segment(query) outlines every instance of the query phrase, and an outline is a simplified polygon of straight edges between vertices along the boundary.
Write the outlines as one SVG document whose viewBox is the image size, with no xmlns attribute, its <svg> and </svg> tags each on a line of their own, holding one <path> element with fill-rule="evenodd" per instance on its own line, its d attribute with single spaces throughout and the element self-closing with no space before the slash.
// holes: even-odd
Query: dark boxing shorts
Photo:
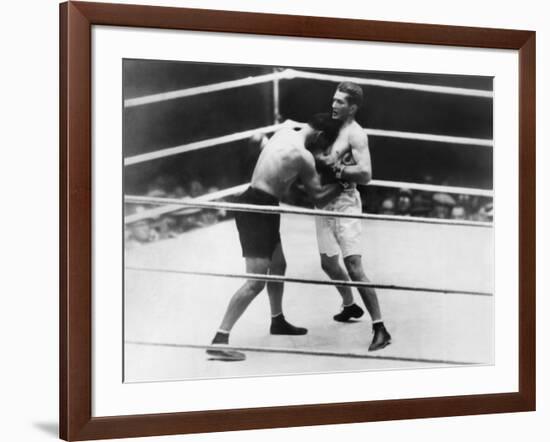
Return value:
<svg viewBox="0 0 550 442">
<path fill-rule="evenodd" d="M 235 219 L 241 244 L 243 257 L 271 258 L 275 249 L 280 242 L 280 214 L 276 214 L 239 211 L 235 213 Z M 246 204 L 278 206 L 279 202 L 277 198 L 261 190 L 250 187 L 238 197 L 236 202 Z"/>
</svg>

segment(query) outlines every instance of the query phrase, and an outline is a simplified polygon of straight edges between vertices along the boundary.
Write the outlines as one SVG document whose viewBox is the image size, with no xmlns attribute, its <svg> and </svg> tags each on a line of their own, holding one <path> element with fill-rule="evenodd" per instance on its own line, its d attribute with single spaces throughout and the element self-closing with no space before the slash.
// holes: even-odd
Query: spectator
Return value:
<svg viewBox="0 0 550 442">
<path fill-rule="evenodd" d="M 171 181 L 166 176 L 161 175 L 157 177 L 149 184 L 147 192 L 147 196 L 154 197 L 166 197 L 167 195 L 168 182 Z"/>
<path fill-rule="evenodd" d="M 477 213 L 482 205 L 482 201 L 480 196 L 471 196 L 469 199 L 470 202 L 469 207 L 469 211 L 471 215 L 472 219 L 477 217 Z"/>
<path fill-rule="evenodd" d="M 451 213 L 451 219 L 458 220 L 463 220 L 467 219 L 467 215 L 465 207 L 461 205 L 457 205 L 452 208 Z"/>
<path fill-rule="evenodd" d="M 182 214 L 181 218 L 180 227 L 182 231 L 187 231 L 194 228 L 201 226 L 201 209 L 195 208 L 188 208 L 181 212 L 178 212 Z"/>
<path fill-rule="evenodd" d="M 411 215 L 421 217 L 429 217 L 432 209 L 432 199 L 430 194 L 426 192 L 418 192 L 413 196 L 412 200 Z"/>
<path fill-rule="evenodd" d="M 208 188 L 207 192 L 210 196 L 210 194 L 213 194 L 220 191 L 219 190 L 216 186 L 212 186 Z"/>
<path fill-rule="evenodd" d="M 188 196 L 188 194 L 184 187 L 180 185 L 177 185 L 173 190 L 171 194 L 171 196 L 175 198 L 182 199 Z"/>
<path fill-rule="evenodd" d="M 395 203 L 393 198 L 391 197 L 386 197 L 382 202 L 380 206 L 379 212 L 380 214 L 389 215 L 394 215 L 395 213 Z"/>
<path fill-rule="evenodd" d="M 397 214 L 403 216 L 411 216 L 412 198 L 412 191 L 407 188 L 401 188 L 398 193 L 397 202 Z"/>
<path fill-rule="evenodd" d="M 192 180 L 189 187 L 189 193 L 192 198 L 195 198 L 204 194 L 205 193 L 205 189 L 203 185 L 197 180 Z"/>
<path fill-rule="evenodd" d="M 452 208 L 456 205 L 454 198 L 448 194 L 444 193 L 437 193 L 432 196 L 433 206 L 431 216 L 437 218 L 444 219 L 448 219 L 450 216 Z"/>
<path fill-rule="evenodd" d="M 131 223 L 128 227 L 129 233 L 128 237 L 128 241 L 126 243 L 126 248 L 131 248 L 135 246 L 150 242 L 155 240 L 158 236 L 157 232 L 152 228 L 151 221 L 150 219 L 144 219 Z"/>
<path fill-rule="evenodd" d="M 217 211 L 213 210 L 203 210 L 200 217 L 199 226 L 202 227 L 209 226 L 217 223 L 218 219 Z"/>
<path fill-rule="evenodd" d="M 175 237 L 178 232 L 178 222 L 176 217 L 169 214 L 164 215 L 158 220 L 154 223 L 154 227 L 158 234 L 158 238 L 161 239 L 171 238 Z"/>
<path fill-rule="evenodd" d="M 460 194 L 457 197 L 457 205 L 463 206 L 466 209 L 470 207 L 471 203 L 471 197 L 470 195 Z"/>
<path fill-rule="evenodd" d="M 479 221 L 489 222 L 493 221 L 493 204 L 494 203 L 490 202 L 480 207 L 478 214 L 477 212 L 477 217 Z"/>
</svg>

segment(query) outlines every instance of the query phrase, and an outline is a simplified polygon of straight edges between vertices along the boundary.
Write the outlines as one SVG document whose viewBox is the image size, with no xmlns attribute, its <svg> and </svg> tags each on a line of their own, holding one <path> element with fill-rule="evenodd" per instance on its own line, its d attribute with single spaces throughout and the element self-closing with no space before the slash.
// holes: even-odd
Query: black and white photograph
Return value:
<svg viewBox="0 0 550 442">
<path fill-rule="evenodd" d="M 122 69 L 122 138 L 124 263 L 123 310 L 123 379 L 127 383 L 387 370 L 430 369 L 491 365 L 495 362 L 493 155 L 493 77 L 485 76 L 314 68 L 305 66 L 268 66 L 124 58 Z"/>
</svg>

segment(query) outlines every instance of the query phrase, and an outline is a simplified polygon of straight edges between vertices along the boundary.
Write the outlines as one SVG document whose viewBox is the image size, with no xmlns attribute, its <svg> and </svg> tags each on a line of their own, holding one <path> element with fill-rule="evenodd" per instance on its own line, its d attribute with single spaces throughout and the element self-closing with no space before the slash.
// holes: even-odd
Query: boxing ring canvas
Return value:
<svg viewBox="0 0 550 442">
<path fill-rule="evenodd" d="M 61 254 L 61 438 L 72 440 L 214 431 L 527 410 L 534 409 L 534 36 L 531 32 L 446 27 L 445 38 L 431 25 L 404 25 L 309 17 L 307 30 L 293 17 L 164 8 L 69 3 L 61 6 L 61 127 L 61 209 L 62 231 Z M 278 154 L 277 137 L 304 140 L 298 148 L 312 153 L 312 116 L 332 113 L 331 121 L 338 120 L 338 97 L 342 96 L 368 151 L 369 180 L 356 183 L 343 170 L 363 164 L 355 149 L 335 157 L 336 165 L 324 170 L 317 155 L 309 154 L 318 180 L 354 197 L 360 209 L 350 212 L 316 202 L 296 175 L 285 192 L 260 205 L 243 198 L 249 188 L 265 184 L 266 164 L 285 164 L 270 177 L 272 185 L 296 162 Z M 235 225 L 241 214 L 280 218 L 279 232 L 284 264 L 270 249 L 271 268 L 258 274 L 244 258 L 247 234 L 262 242 L 260 224 Z M 319 245 L 319 221 L 333 223 L 339 249 L 335 259 L 343 273 L 334 276 Z M 234 319 L 227 321 L 245 284 L 262 288 Z M 359 311 L 350 316 L 340 293 L 347 290 Z M 341 125 L 322 155 L 330 155 L 345 131 Z M 360 89 L 362 100 L 355 104 L 344 83 Z M 270 297 L 282 290 L 282 307 Z M 361 276 L 350 257 L 360 256 Z M 388 29 L 401 29 L 397 41 Z M 374 292 L 380 310 L 370 304 Z"/>
</svg>

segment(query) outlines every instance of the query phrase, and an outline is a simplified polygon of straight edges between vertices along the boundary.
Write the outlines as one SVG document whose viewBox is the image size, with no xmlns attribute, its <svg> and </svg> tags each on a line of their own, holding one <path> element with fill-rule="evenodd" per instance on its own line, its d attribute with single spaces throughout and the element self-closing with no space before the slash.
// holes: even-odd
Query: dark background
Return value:
<svg viewBox="0 0 550 442">
<path fill-rule="evenodd" d="M 249 86 L 124 109 L 123 148 L 125 157 L 273 124 L 273 84 L 269 82 L 258 85 Z M 365 102 L 356 119 L 364 127 L 371 128 L 492 139 L 493 103 L 492 99 L 367 86 L 363 86 Z M 369 136 L 374 179 L 492 188 L 492 148 L 460 145 Z M 171 186 L 179 185 L 185 187 L 196 179 L 205 187 L 224 188 L 247 182 L 250 178 L 259 151 L 257 146 L 245 140 L 125 167 L 125 193 L 142 194 L 147 192 L 152 182 L 163 176 Z M 270 73 L 279 67 L 145 60 L 123 60 L 123 87 L 124 99 Z M 279 103 L 281 120 L 307 121 L 313 113 L 329 111 L 336 83 L 328 81 L 294 79 L 280 81 L 280 96 Z M 303 70 L 360 77 L 488 90 L 492 90 L 493 79 L 489 77 L 317 69 L 294 67 Z"/>
</svg>

